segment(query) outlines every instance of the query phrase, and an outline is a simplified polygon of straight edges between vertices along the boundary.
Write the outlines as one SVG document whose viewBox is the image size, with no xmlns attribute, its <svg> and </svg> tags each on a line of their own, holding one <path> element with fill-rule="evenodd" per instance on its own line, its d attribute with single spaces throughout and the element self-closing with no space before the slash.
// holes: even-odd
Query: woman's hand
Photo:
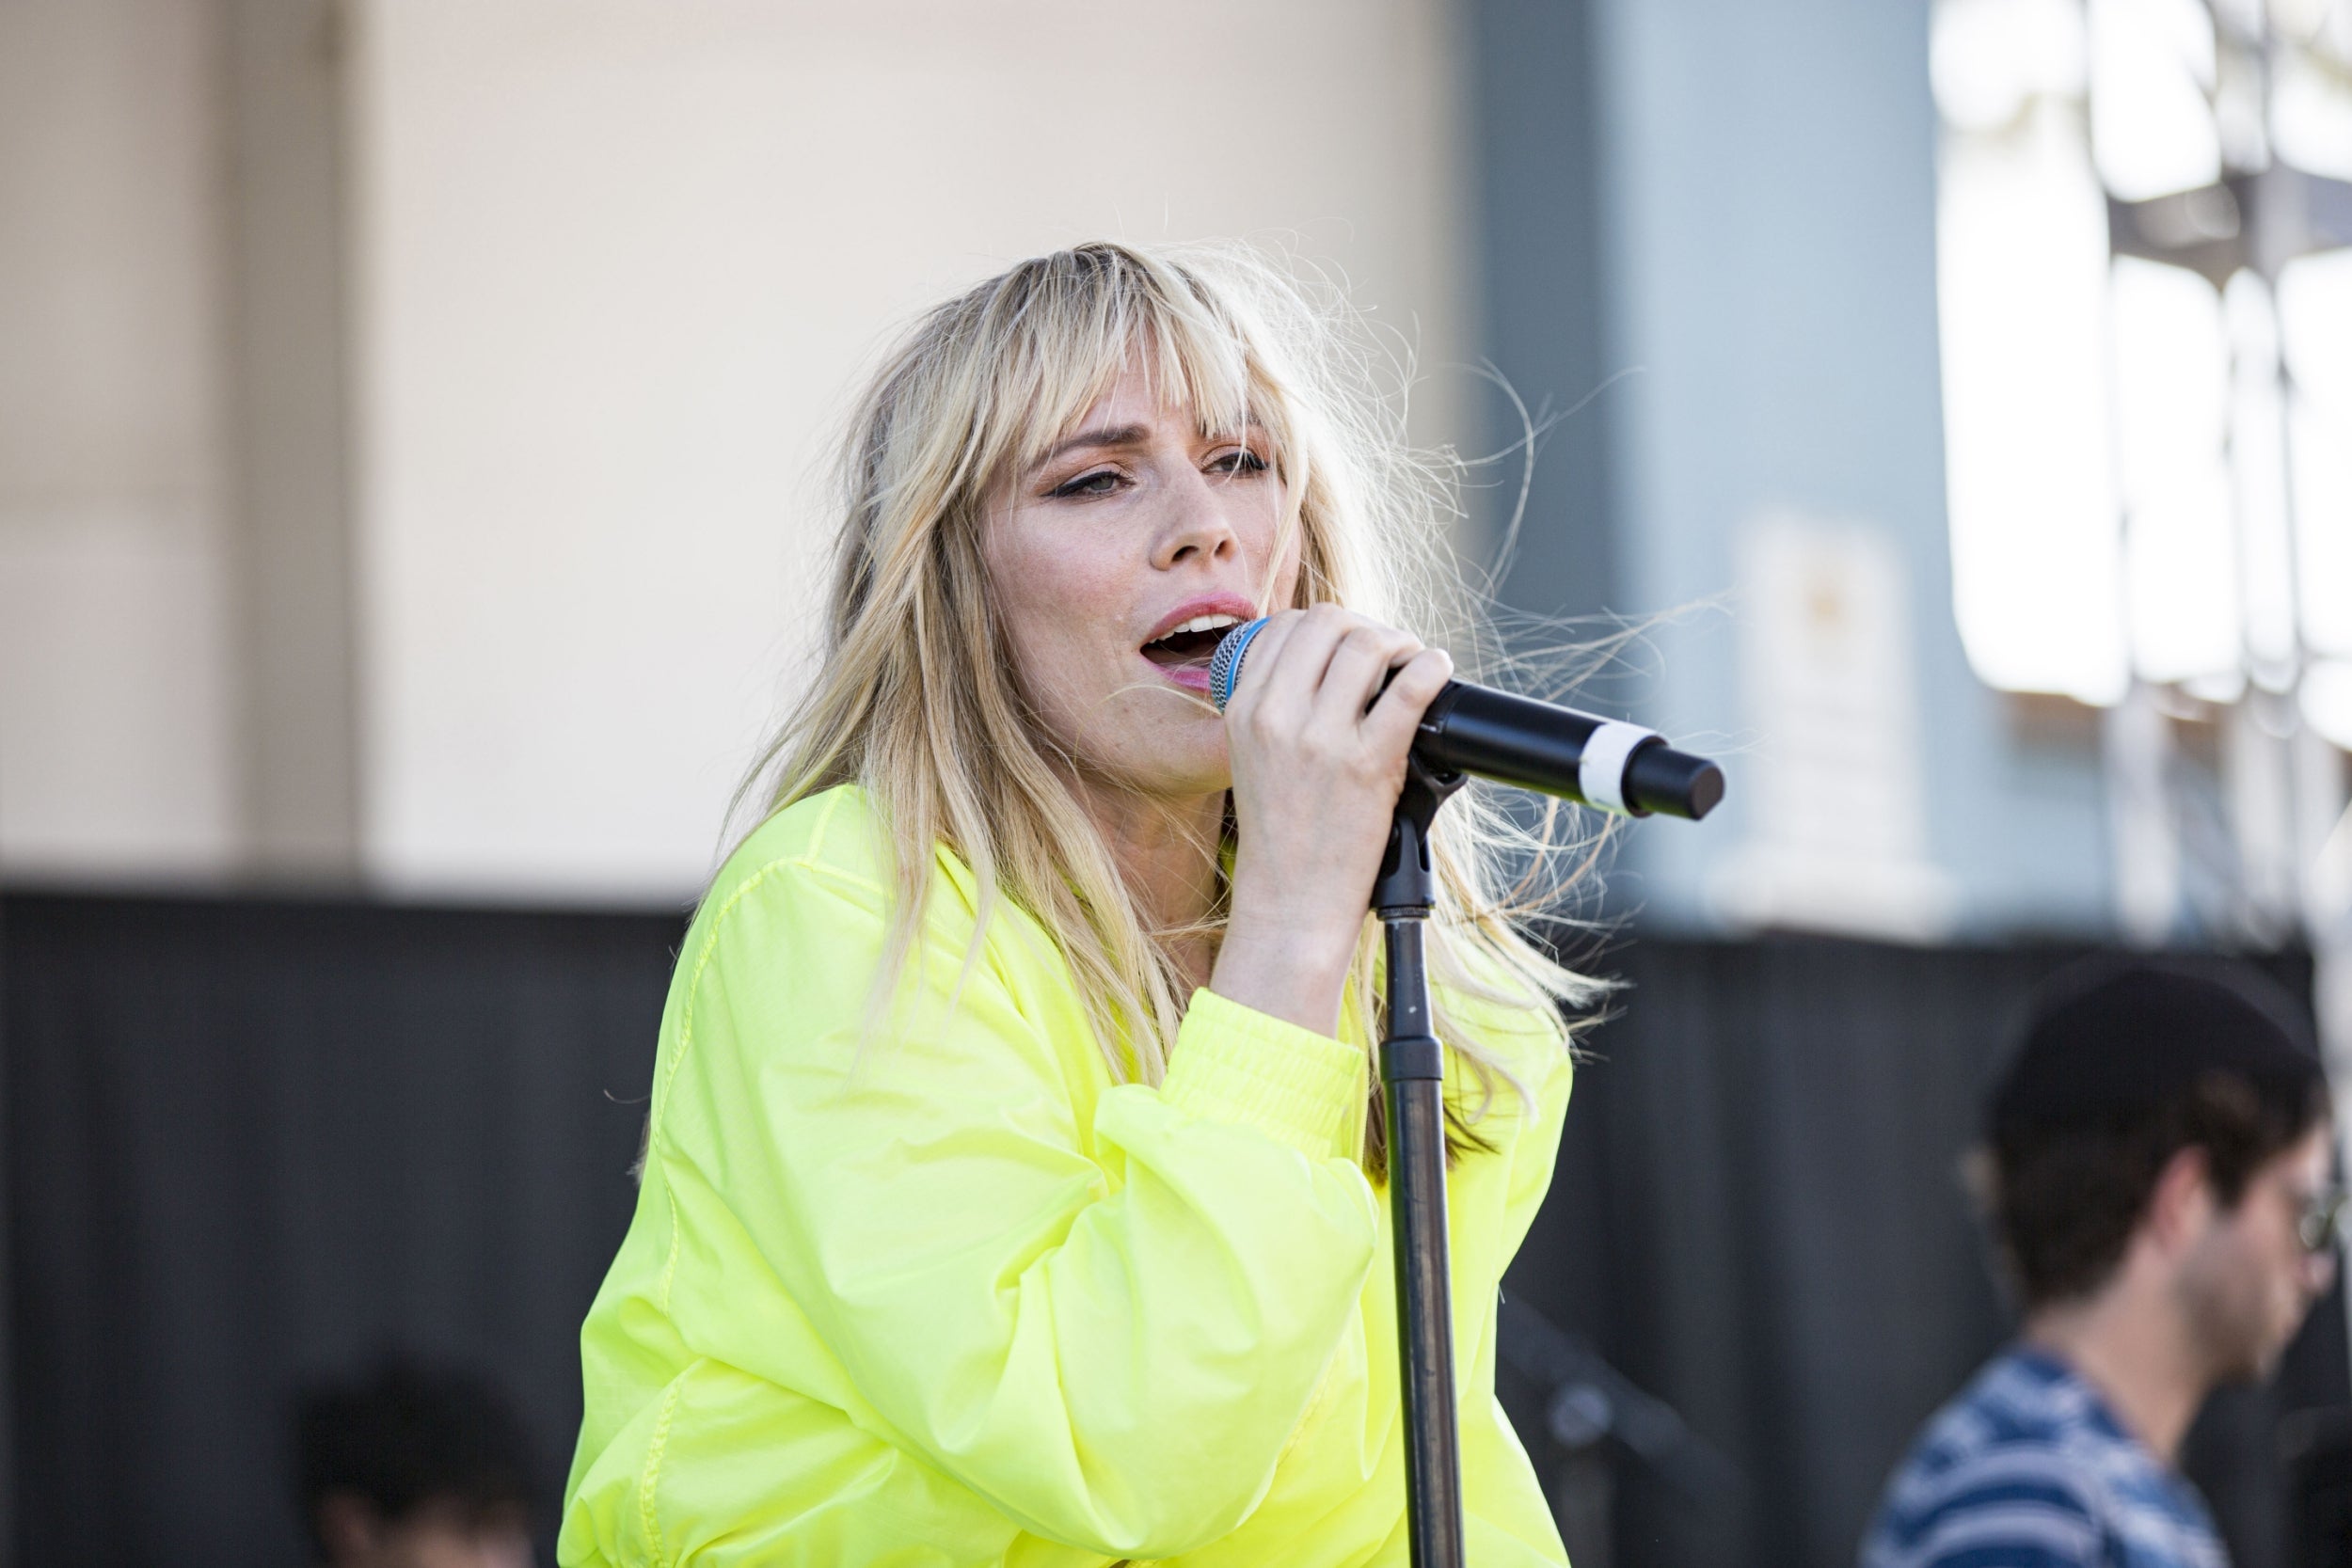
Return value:
<svg viewBox="0 0 2352 1568">
<path fill-rule="evenodd" d="M 1209 988 L 1234 1002 L 1326 1035 L 1335 1033 L 1343 991 L 1405 778 L 1408 752 L 1422 713 L 1452 676 L 1451 658 L 1408 635 L 1329 604 L 1276 614 L 1253 641 L 1225 713 L 1238 840 L 1229 927 Z"/>
</svg>

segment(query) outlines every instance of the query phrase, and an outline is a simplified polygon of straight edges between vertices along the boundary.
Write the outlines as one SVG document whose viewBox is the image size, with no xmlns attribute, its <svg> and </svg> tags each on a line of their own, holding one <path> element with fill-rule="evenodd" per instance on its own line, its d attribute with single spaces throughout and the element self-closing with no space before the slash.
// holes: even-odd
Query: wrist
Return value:
<svg viewBox="0 0 2352 1568">
<path fill-rule="evenodd" d="M 1248 918 L 1238 911 L 1229 925 L 1208 984 L 1219 996 L 1327 1037 L 1335 1034 L 1345 981 L 1354 958 L 1360 923 L 1346 929 L 1320 930 L 1296 923 L 1265 917 Z"/>
</svg>

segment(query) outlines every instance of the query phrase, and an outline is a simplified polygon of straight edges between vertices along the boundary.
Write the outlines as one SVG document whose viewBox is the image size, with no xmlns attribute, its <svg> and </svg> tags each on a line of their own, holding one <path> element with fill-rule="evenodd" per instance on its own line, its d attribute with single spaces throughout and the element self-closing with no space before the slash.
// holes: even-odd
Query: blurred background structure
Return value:
<svg viewBox="0 0 2352 1568">
<path fill-rule="evenodd" d="M 282 1433 L 300 1387 L 396 1347 L 494 1371 L 533 1425 L 549 1505 L 579 1404 L 573 1331 L 620 1231 L 670 953 L 721 845 L 726 800 L 806 652 L 827 525 L 819 464 L 857 372 L 907 313 L 1025 254 L 1087 238 L 1255 237 L 1329 266 L 1417 361 L 1416 430 L 1477 455 L 1518 438 L 1489 361 L 1547 427 L 1503 598 L 1528 615 L 1618 616 L 1649 629 L 1584 697 L 1726 755 L 1734 792 L 1702 831 L 1627 836 L 1602 967 L 1634 982 L 1580 1081 L 1558 1184 L 1514 1279 L 1523 1317 L 1507 1400 L 1557 1492 L 1580 1566 L 1842 1563 L 1907 1435 L 2005 1330 L 1953 1172 L 2012 1005 L 2038 974 L 2086 947 L 2171 943 L 2247 951 L 2314 996 L 2344 1086 L 2352 1055 L 2352 0 L 1310 0 L 1161 7 L 1019 0 L 0 0 L 0 1076 L 8 1292 L 0 1300 L 0 1554 L 16 1562 L 294 1563 L 302 1544 Z M 2216 1402 L 2192 1447 L 2243 1568 L 2338 1561 L 2351 1403 L 2341 1303 L 2322 1307 L 2275 1387 Z M 1474 471 L 1464 549 L 1493 552 L 1517 486 L 1514 458 Z"/>
</svg>

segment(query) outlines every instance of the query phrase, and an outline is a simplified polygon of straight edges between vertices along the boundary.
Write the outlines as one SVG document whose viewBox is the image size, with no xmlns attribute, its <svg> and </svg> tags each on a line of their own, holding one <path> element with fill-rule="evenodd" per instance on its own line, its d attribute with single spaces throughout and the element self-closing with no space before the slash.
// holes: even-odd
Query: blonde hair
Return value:
<svg viewBox="0 0 2352 1568">
<path fill-rule="evenodd" d="M 978 895 L 975 959 L 997 898 L 1009 897 L 1036 918 L 1063 953 L 1114 1081 L 1159 1083 L 1184 1008 L 1185 984 L 1169 944 L 1204 932 L 1152 930 L 1076 797 L 1005 659 L 983 557 L 982 531 L 995 490 L 1069 433 L 1127 366 L 1140 366 L 1169 407 L 1186 404 L 1205 433 L 1263 429 L 1300 549 L 1296 604 L 1334 601 L 1427 636 L 1472 637 L 1478 623 L 1446 543 L 1451 469 L 1406 446 L 1399 403 L 1379 385 L 1383 357 L 1338 295 L 1239 245 L 1150 250 L 1097 242 L 1027 261 L 928 312 L 890 353 L 854 409 L 838 472 L 845 505 L 820 671 L 745 782 L 771 812 L 842 783 L 861 784 L 886 825 L 895 900 L 876 995 L 877 1017 L 896 993 L 925 914 L 936 846 L 946 844 L 970 867 Z M 1448 805 L 1432 838 L 1441 894 L 1428 944 L 1441 1007 L 1446 990 L 1525 1007 L 1587 1001 L 1597 987 L 1553 962 L 1520 928 L 1591 865 L 1591 845 L 1556 845 L 1557 811 L 1529 830 L 1471 791 Z M 1452 1112 L 1454 1144 L 1478 1142 L 1471 1129 L 1502 1073 L 1500 1055 L 1441 1012 L 1440 1030 L 1478 1080 L 1476 1104 Z M 1358 1018 L 1376 1028 L 1375 929 L 1369 920 L 1349 983 Z M 1376 1091 L 1367 1106 L 1366 1165 L 1379 1174 L 1386 1150 Z M 1222 898 L 1205 934 L 1222 934 Z"/>
</svg>

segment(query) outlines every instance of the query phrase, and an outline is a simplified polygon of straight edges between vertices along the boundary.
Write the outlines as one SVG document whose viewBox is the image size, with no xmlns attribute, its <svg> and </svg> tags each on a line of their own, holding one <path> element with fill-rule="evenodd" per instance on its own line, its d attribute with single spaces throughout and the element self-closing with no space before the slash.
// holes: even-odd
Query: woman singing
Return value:
<svg viewBox="0 0 2352 1568">
<path fill-rule="evenodd" d="M 1440 501 L 1370 384 L 1349 320 L 1245 251 L 1147 252 L 1093 244 L 1025 262 L 929 313 L 889 357 L 855 414 L 843 466 L 846 506 L 820 671 L 769 755 L 771 810 L 718 873 L 683 948 L 662 1024 L 636 1216 L 582 1330 L 586 1413 L 561 1533 L 564 1563 L 1332 1565 L 1404 1561 L 1404 1459 L 1381 1125 L 1365 1041 L 1378 1029 L 1369 899 L 1417 718 L 1450 675 L 1450 659 L 1405 632 L 1400 583 L 1435 580 Z M 1517 934 L 1490 862 L 1510 847 L 1502 816 L 1466 795 L 1438 818 L 1442 896 L 1430 936 L 1450 1093 L 1452 1259 L 1470 1558 L 1483 1568 L 1565 1561 L 1544 1497 L 1492 1395 L 1497 1285 L 1549 1180 L 1571 1069 L 1558 1006 L 1587 990 Z M 1205 701 L 1208 656 L 1228 626 L 1270 613 L 1224 715 Z"/>
</svg>

